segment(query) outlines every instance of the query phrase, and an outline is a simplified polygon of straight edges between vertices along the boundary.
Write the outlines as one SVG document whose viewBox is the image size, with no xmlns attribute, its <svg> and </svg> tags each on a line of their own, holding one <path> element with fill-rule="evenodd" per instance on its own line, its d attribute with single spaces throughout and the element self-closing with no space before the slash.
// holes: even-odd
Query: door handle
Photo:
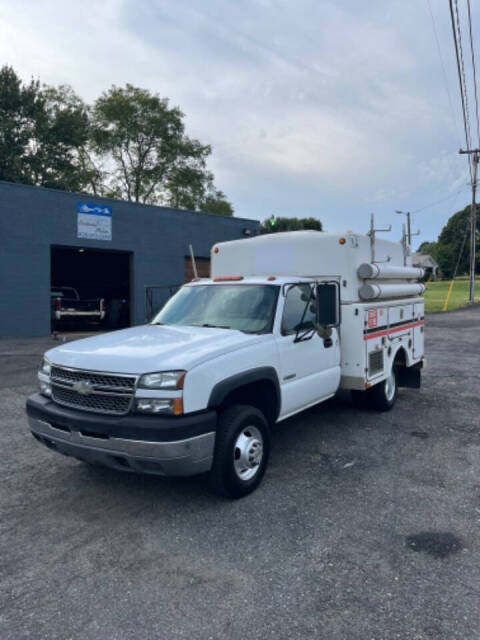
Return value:
<svg viewBox="0 0 480 640">
<path fill-rule="evenodd" d="M 333 344 L 333 340 L 331 338 L 327 338 L 323 340 L 324 344 L 324 347 L 327 348 L 331 347 Z"/>
</svg>

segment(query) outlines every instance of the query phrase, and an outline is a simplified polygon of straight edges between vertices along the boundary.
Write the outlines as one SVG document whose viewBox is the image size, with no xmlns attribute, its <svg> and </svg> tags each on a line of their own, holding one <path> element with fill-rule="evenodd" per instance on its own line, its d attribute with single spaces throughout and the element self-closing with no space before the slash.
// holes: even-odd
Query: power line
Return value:
<svg viewBox="0 0 480 640">
<path fill-rule="evenodd" d="M 430 208 L 436 205 L 451 199 L 458 195 L 465 190 L 469 188 L 468 186 L 464 186 L 459 190 L 453 193 L 446 197 L 429 204 L 417 209 L 412 211 L 412 215 L 420 212 Z"/>
<path fill-rule="evenodd" d="M 468 156 L 472 191 L 472 199 L 470 219 L 471 236 L 470 243 L 470 285 L 469 302 L 473 305 L 475 294 L 475 274 L 476 252 L 476 186 L 480 149 L 472 149 L 468 103 L 468 97 L 461 34 L 461 27 L 458 8 L 458 0 L 455 0 L 455 17 L 454 19 L 452 0 L 449 0 L 450 11 L 457 63 L 457 68 L 459 79 L 467 148 L 459 152 Z M 472 70 L 474 82 L 474 89 L 477 123 L 477 133 L 480 143 L 480 128 L 478 116 L 478 101 L 476 79 L 475 61 L 473 45 L 471 14 L 469 0 L 467 0 L 470 43 L 472 60 Z"/>
<path fill-rule="evenodd" d="M 477 136 L 478 146 L 480 146 L 480 130 L 479 107 L 477 89 L 476 70 L 474 50 L 473 44 L 472 27 L 471 13 L 470 4 L 470 0 L 467 0 L 469 31 L 470 46 L 471 52 L 472 69 L 474 89 L 475 107 L 476 116 L 477 132 Z"/>
<path fill-rule="evenodd" d="M 468 150 L 471 148 L 470 137 L 470 130 L 465 79 L 463 57 L 463 49 L 461 45 L 461 33 L 458 9 L 458 0 L 455 0 L 455 5 L 456 23 L 455 20 L 452 0 L 449 0 L 450 13 L 455 52 L 456 55 L 457 69 L 462 105 L 462 110 L 464 126 L 465 136 Z M 470 177 L 473 177 L 471 161 L 469 156 L 469 165 Z M 457 30 L 458 32 L 458 39 L 457 36 Z"/>
<path fill-rule="evenodd" d="M 458 123 L 454 108 L 445 67 L 439 39 L 431 4 L 431 0 L 427 0 L 427 3 L 430 15 L 439 58 L 443 76 L 444 84 L 448 98 L 452 119 L 457 136 L 458 134 Z"/>
<path fill-rule="evenodd" d="M 458 7 L 458 0 L 455 0 L 455 7 L 459 54 L 460 54 L 461 77 L 462 77 L 465 106 L 467 141 L 468 149 L 472 147 L 471 139 L 470 119 L 468 97 L 463 49 L 462 42 L 461 26 Z"/>
</svg>

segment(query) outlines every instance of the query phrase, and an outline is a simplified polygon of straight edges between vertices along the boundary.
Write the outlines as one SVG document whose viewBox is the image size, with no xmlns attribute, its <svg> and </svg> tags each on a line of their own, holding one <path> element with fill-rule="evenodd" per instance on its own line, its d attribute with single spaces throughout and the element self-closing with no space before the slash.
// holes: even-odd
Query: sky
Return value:
<svg viewBox="0 0 480 640">
<path fill-rule="evenodd" d="M 48 84 L 69 84 L 88 103 L 112 85 L 132 84 L 161 94 L 184 111 L 187 134 L 213 146 L 209 167 L 214 172 L 216 186 L 226 193 L 238 216 L 257 219 L 275 216 L 317 217 L 327 230 L 367 231 L 372 211 L 378 228 L 392 225 L 391 239 L 399 240 L 404 216 L 394 214 L 395 210 L 413 211 L 413 231 L 421 229 L 412 246 L 435 239 L 450 215 L 470 202 L 466 157 L 457 153 L 465 145 L 448 4 L 447 0 L 295 0 L 75 0 L 0 0 L 0 65 L 10 64 L 25 81 L 33 76 Z M 480 3 L 472 3 L 474 36 L 480 27 Z M 458 0 L 461 16 L 466 16 L 465 0 Z M 470 94 L 470 115 L 474 118 L 473 93 Z"/>
</svg>

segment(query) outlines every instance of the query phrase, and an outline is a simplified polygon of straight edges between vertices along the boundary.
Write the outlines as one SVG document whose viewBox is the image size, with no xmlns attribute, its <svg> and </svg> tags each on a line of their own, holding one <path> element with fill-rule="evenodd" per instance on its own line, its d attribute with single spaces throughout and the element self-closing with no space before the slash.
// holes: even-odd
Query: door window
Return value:
<svg viewBox="0 0 480 640">
<path fill-rule="evenodd" d="M 314 329 L 316 317 L 315 308 L 315 300 L 311 292 L 311 286 L 308 284 L 300 284 L 290 287 L 286 295 L 282 321 L 282 333 L 286 335 L 295 333 L 299 330 L 303 330 Z M 305 307 L 310 297 L 310 301 L 306 310 Z M 305 311 L 305 314 L 302 322 L 302 317 Z"/>
</svg>

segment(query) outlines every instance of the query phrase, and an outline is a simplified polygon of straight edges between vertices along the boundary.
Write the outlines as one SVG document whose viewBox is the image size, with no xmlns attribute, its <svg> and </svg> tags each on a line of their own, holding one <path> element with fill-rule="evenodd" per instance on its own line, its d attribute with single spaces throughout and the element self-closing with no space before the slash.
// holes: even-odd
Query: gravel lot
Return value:
<svg viewBox="0 0 480 640">
<path fill-rule="evenodd" d="M 170 639 L 249 638 L 352 640 L 477 639 L 480 635 L 480 307 L 426 317 L 427 363 L 421 391 L 402 390 L 395 410 L 385 415 L 352 408 L 346 394 L 278 426 L 270 466 L 261 489 L 246 499 L 231 502 L 210 496 L 202 479 L 164 479 L 129 475 L 90 467 L 42 448 L 29 434 L 24 411 L 25 396 L 34 390 L 37 363 L 51 339 L 0 340 L 1 381 L 0 426 L 3 454 L 0 469 L 0 636 L 1 640 L 46 639 Z"/>
</svg>

